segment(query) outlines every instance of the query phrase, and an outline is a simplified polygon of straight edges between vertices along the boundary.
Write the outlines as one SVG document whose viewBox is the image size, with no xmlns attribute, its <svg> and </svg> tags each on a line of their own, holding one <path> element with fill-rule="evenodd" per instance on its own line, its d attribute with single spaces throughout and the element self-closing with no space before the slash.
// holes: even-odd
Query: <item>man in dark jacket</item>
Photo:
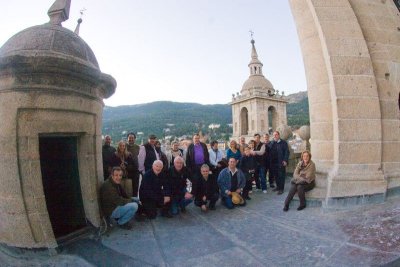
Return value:
<svg viewBox="0 0 400 267">
<path fill-rule="evenodd" d="M 195 205 L 201 208 L 202 211 L 208 211 L 206 209 L 215 210 L 215 206 L 216 202 L 219 198 L 219 190 L 216 178 L 215 176 L 209 174 L 209 166 L 204 163 L 200 170 L 201 174 L 202 175 L 194 180 L 193 187 L 193 193 L 195 196 Z M 208 208 L 206 206 L 209 201 Z"/>
<path fill-rule="evenodd" d="M 277 194 L 279 195 L 283 193 L 284 189 L 286 174 L 286 167 L 288 163 L 289 153 L 288 145 L 286 141 L 280 139 L 280 134 L 277 130 L 273 134 L 273 141 L 269 142 L 270 156 L 270 170 L 271 174 L 275 179 L 277 186 Z"/>
<path fill-rule="evenodd" d="M 167 173 L 167 181 L 169 189 L 169 195 L 171 198 L 171 211 L 172 215 L 177 215 L 179 212 L 178 208 L 180 208 L 181 212 L 186 212 L 186 206 L 192 202 L 192 179 L 189 171 L 184 165 L 184 161 L 182 157 L 178 156 L 174 158 L 173 166 L 170 167 Z"/>
<path fill-rule="evenodd" d="M 194 134 L 193 139 L 193 143 L 188 146 L 186 157 L 186 165 L 191 172 L 192 176 L 192 177 L 199 176 L 200 176 L 200 167 L 204 164 L 206 164 L 210 166 L 209 157 L 209 153 L 206 144 L 200 142 L 200 138 L 199 134 Z"/>
<path fill-rule="evenodd" d="M 256 133 L 254 137 L 255 144 L 253 154 L 255 157 L 258 163 L 258 169 L 257 171 L 260 183 L 261 183 L 261 189 L 263 193 L 267 193 L 266 174 L 265 158 L 266 156 L 266 146 L 261 142 L 260 138 L 261 138 L 260 134 Z"/>
<path fill-rule="evenodd" d="M 220 189 L 221 199 L 222 204 L 226 206 L 229 209 L 233 209 L 235 204 L 232 200 L 233 193 L 241 194 L 246 183 L 246 179 L 242 171 L 236 168 L 237 160 L 231 157 L 228 162 L 228 167 L 222 170 L 219 175 L 217 181 Z M 245 205 L 245 202 L 239 205 Z"/>
<path fill-rule="evenodd" d="M 136 136 L 133 132 L 129 133 L 127 137 L 128 141 L 126 144 L 126 150 L 131 153 L 132 157 L 132 159 L 131 163 L 127 165 L 128 178 L 132 180 L 132 186 L 133 196 L 136 197 L 138 192 L 139 186 L 139 180 L 138 159 L 138 155 L 140 147 L 136 144 L 135 145 Z"/>
<path fill-rule="evenodd" d="M 128 197 L 121 185 L 122 176 L 123 170 L 119 167 L 114 167 L 111 173 L 111 177 L 105 181 L 102 185 L 100 189 L 100 195 L 102 211 L 107 218 L 113 219 L 117 221 L 118 225 L 124 228 L 130 229 L 132 226 L 131 220 L 135 214 L 138 208 L 138 204 Z"/>
<path fill-rule="evenodd" d="M 157 138 L 155 135 L 151 134 L 148 138 L 148 142 L 140 147 L 138 158 L 139 171 L 143 174 L 149 170 L 152 169 L 152 165 L 155 160 L 160 160 L 161 156 L 156 150 L 155 143 L 156 145 Z"/>
<path fill-rule="evenodd" d="M 244 150 L 244 154 L 241 160 L 239 165 L 239 169 L 244 173 L 246 180 L 246 185 L 243 189 L 242 196 L 247 200 L 251 200 L 250 196 L 249 198 L 249 193 L 252 189 L 252 182 L 254 181 L 256 172 L 258 167 L 258 164 L 255 158 L 256 157 L 251 154 L 251 148 L 247 146 Z"/>
<path fill-rule="evenodd" d="M 274 177 L 271 176 L 270 167 L 270 152 L 269 150 L 270 136 L 267 132 L 265 135 L 264 133 L 264 140 L 265 152 L 264 156 L 265 172 L 266 173 L 265 175 L 267 179 L 267 172 L 268 174 L 268 179 L 270 186 L 270 188 L 275 188 L 274 182 L 275 183 Z M 278 190 L 273 189 L 272 191 L 276 191 Z"/>
<path fill-rule="evenodd" d="M 110 160 L 111 162 L 111 158 L 116 151 L 116 149 L 112 146 L 111 145 L 111 136 L 107 135 L 106 135 L 104 139 L 104 145 L 102 146 L 102 150 L 103 170 L 103 177 L 105 181 L 110 175 L 111 165 Z"/>
<path fill-rule="evenodd" d="M 163 170 L 163 163 L 161 160 L 157 160 L 152 163 L 152 168 L 145 173 L 143 177 L 139 191 L 139 195 L 141 203 L 143 208 L 140 212 L 146 214 L 149 219 L 154 219 L 157 215 L 157 207 L 162 209 L 161 215 L 165 217 L 171 218 L 172 216 L 169 211 L 170 207 L 170 203 L 169 188 L 167 183 L 165 183 L 165 177 L 163 177 L 162 168 Z"/>
</svg>

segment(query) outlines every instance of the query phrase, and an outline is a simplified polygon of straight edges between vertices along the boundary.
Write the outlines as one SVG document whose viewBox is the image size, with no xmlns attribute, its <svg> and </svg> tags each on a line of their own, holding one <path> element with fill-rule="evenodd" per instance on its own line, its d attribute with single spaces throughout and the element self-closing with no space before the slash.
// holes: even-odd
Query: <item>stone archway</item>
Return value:
<svg viewBox="0 0 400 267">
<path fill-rule="evenodd" d="M 241 109 L 240 116 L 240 134 L 243 135 L 248 135 L 249 128 L 248 117 L 248 111 L 246 107 L 244 107 Z"/>
<path fill-rule="evenodd" d="M 310 112 L 311 144 L 313 151 L 313 158 L 322 177 L 327 178 L 326 187 L 326 205 L 335 205 L 342 197 L 355 197 L 362 202 L 367 198 L 383 200 L 388 189 L 400 187 L 400 137 L 400 126 L 396 104 L 399 88 L 398 83 L 400 75 L 400 39 L 393 36 L 399 36 L 398 29 L 400 22 L 399 12 L 393 1 L 365 1 L 351 0 L 337 1 L 333 4 L 329 1 L 299 0 L 289 0 L 297 28 L 305 66 L 308 89 Z"/>
<path fill-rule="evenodd" d="M 277 129 L 278 125 L 278 116 L 276 108 L 273 106 L 269 106 L 267 111 L 268 113 L 268 132 L 270 132 L 270 129 L 275 130 Z"/>
</svg>

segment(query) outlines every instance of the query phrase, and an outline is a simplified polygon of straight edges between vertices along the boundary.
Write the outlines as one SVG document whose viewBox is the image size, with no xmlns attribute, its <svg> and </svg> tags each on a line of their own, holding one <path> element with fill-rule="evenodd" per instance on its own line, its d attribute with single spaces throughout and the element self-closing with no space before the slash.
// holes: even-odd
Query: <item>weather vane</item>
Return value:
<svg viewBox="0 0 400 267">
<path fill-rule="evenodd" d="M 82 17 L 84 14 L 84 13 L 87 9 L 86 8 L 82 8 L 80 11 L 81 16 L 80 17 L 81 19 Z"/>
<path fill-rule="evenodd" d="M 253 41 L 253 37 L 254 33 L 252 30 L 249 30 L 250 36 L 251 34 L 251 38 Z"/>
<path fill-rule="evenodd" d="M 77 25 L 74 32 L 75 34 L 79 35 L 80 25 L 81 24 L 83 20 L 82 19 L 83 16 L 85 11 L 86 11 L 86 8 L 82 8 L 80 11 L 80 17 L 77 22 L 79 23 Z"/>
</svg>

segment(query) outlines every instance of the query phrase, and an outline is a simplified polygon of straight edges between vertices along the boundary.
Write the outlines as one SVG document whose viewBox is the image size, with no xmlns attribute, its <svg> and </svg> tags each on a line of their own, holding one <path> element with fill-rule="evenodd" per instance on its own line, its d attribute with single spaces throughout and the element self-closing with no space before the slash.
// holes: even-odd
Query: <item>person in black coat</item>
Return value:
<svg viewBox="0 0 400 267">
<path fill-rule="evenodd" d="M 177 215 L 179 212 L 178 208 L 180 208 L 181 212 L 186 212 L 186 206 L 190 204 L 193 200 L 192 201 L 193 196 L 191 192 L 192 190 L 192 179 L 189 171 L 184 165 L 184 159 L 178 155 L 174 160 L 173 166 L 170 167 L 167 174 L 167 180 L 169 191 L 168 193 L 171 198 L 171 211 L 172 215 Z"/>
<path fill-rule="evenodd" d="M 110 176 L 111 172 L 110 172 L 112 168 L 111 163 L 111 159 L 116 150 L 112 145 L 111 147 L 111 136 L 107 135 L 106 135 L 104 139 L 104 145 L 102 146 L 102 150 L 103 170 L 103 176 L 104 180 L 108 179 Z"/>
<path fill-rule="evenodd" d="M 145 213 L 149 219 L 154 219 L 157 215 L 157 208 L 161 208 L 161 215 L 165 217 L 171 218 L 172 216 L 169 211 L 171 203 L 169 194 L 170 190 L 168 184 L 164 182 L 166 180 L 162 173 L 163 165 L 162 160 L 157 160 L 153 162 L 152 169 L 147 171 L 144 175 L 140 187 L 139 192 L 140 202 L 143 204 L 139 213 Z"/>
<path fill-rule="evenodd" d="M 284 189 L 286 174 L 286 167 L 288 163 L 289 154 L 289 150 L 287 142 L 281 139 L 280 138 L 280 134 L 277 130 L 273 134 L 273 141 L 269 143 L 270 155 L 270 170 L 271 174 L 275 179 L 277 186 L 276 190 L 279 195 L 283 193 Z"/>
<path fill-rule="evenodd" d="M 207 211 L 208 209 L 215 210 L 215 205 L 219 197 L 219 188 L 215 176 L 209 174 L 209 166 L 206 164 L 202 165 L 200 171 L 202 175 L 198 177 L 194 180 L 193 187 L 193 193 L 195 197 L 195 205 L 201 208 L 202 211 Z M 208 203 L 208 208 L 206 207 Z"/>
<path fill-rule="evenodd" d="M 241 160 L 239 165 L 239 169 L 243 172 L 246 178 L 246 185 L 243 189 L 242 195 L 246 200 L 250 200 L 249 193 L 252 189 L 252 182 L 255 181 L 255 176 L 258 165 L 256 158 L 252 155 L 250 147 L 246 147 L 245 149 L 244 147 L 244 155 Z"/>
</svg>

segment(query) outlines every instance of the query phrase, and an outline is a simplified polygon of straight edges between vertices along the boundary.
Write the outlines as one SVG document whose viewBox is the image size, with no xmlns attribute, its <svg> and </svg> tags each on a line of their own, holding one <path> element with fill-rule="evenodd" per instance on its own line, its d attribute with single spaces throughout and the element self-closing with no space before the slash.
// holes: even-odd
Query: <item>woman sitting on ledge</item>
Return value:
<svg viewBox="0 0 400 267">
<path fill-rule="evenodd" d="M 303 210 L 306 206 L 305 196 L 305 192 L 312 190 L 315 186 L 315 174 L 316 170 L 315 165 L 313 161 L 311 161 L 311 153 L 307 150 L 301 153 L 301 161 L 297 165 L 295 170 L 293 174 L 293 177 L 291 181 L 291 187 L 290 189 L 284 205 L 283 211 L 288 211 L 290 202 L 293 198 L 297 191 L 300 202 L 300 204 L 297 210 Z"/>
</svg>

